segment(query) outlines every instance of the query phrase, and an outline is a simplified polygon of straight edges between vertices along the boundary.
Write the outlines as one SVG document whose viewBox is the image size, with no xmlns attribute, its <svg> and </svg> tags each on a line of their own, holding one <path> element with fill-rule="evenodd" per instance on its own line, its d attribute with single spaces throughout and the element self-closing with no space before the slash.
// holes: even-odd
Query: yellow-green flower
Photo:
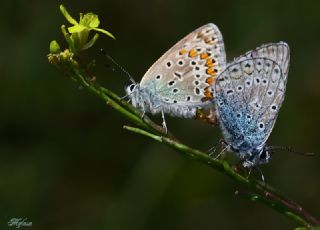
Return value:
<svg viewBox="0 0 320 230">
<path fill-rule="evenodd" d="M 105 30 L 98 27 L 100 23 L 97 15 L 93 13 L 88 13 L 84 14 L 80 13 L 80 18 L 79 22 L 72 18 L 63 5 L 60 5 L 60 10 L 69 23 L 71 23 L 73 26 L 67 28 L 68 34 L 66 31 L 64 26 L 62 26 L 62 31 L 68 42 L 71 50 L 75 53 L 78 51 L 87 49 L 91 47 L 99 37 L 97 33 L 89 40 L 90 31 L 96 31 L 105 34 L 114 39 L 116 38 L 109 32 Z"/>
</svg>

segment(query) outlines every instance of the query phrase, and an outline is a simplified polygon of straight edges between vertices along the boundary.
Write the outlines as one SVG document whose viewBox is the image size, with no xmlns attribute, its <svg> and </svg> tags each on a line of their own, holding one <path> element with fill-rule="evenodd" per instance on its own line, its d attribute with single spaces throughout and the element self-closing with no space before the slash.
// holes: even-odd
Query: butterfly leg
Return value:
<svg viewBox="0 0 320 230">
<path fill-rule="evenodd" d="M 223 140 L 221 139 L 220 141 L 221 145 L 221 149 L 222 149 L 218 155 L 213 159 L 216 160 L 221 156 L 224 155 L 225 152 L 229 149 L 230 145 Z"/>
<path fill-rule="evenodd" d="M 261 176 L 261 180 L 263 183 L 264 185 L 265 183 L 265 178 L 263 174 L 261 169 L 259 167 L 255 166 L 254 165 L 254 169 L 259 172 Z"/>
<path fill-rule="evenodd" d="M 161 109 L 162 121 L 163 119 L 162 124 L 165 134 L 167 134 L 167 130 L 168 132 L 167 127 L 164 114 L 163 109 Z"/>
<path fill-rule="evenodd" d="M 120 100 L 123 100 L 129 97 L 131 95 L 129 94 L 126 95 L 121 97 Z M 129 100 L 130 101 L 131 101 L 130 97 Z"/>
<path fill-rule="evenodd" d="M 217 144 L 213 146 L 207 151 L 209 156 L 212 157 L 215 152 L 216 152 L 217 146 L 217 145 L 222 143 L 223 139 L 220 139 L 218 143 L 219 144 Z"/>
<path fill-rule="evenodd" d="M 261 176 L 261 180 L 263 183 L 264 185 L 265 183 L 265 178 L 263 174 L 261 169 L 257 166 L 255 165 L 251 165 L 250 167 L 249 165 L 249 170 L 247 178 L 249 178 L 251 175 L 252 170 L 256 170 Z M 245 166 L 246 162 L 245 160 L 243 164 L 244 164 Z"/>
<path fill-rule="evenodd" d="M 146 112 L 144 108 L 141 114 L 141 119 L 144 119 Z"/>
</svg>

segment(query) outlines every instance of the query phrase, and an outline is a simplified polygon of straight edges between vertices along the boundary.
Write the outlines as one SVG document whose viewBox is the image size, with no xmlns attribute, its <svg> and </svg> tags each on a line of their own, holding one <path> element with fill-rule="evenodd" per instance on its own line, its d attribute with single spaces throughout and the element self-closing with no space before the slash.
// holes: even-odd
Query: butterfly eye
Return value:
<svg viewBox="0 0 320 230">
<path fill-rule="evenodd" d="M 134 89 L 136 85 L 134 84 L 132 84 L 129 86 L 129 90 L 132 92 Z"/>
</svg>

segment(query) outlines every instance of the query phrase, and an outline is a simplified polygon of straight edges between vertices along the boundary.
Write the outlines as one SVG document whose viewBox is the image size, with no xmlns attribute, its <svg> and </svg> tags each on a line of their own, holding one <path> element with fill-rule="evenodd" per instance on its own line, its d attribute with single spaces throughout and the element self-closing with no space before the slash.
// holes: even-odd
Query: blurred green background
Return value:
<svg viewBox="0 0 320 230">
<path fill-rule="evenodd" d="M 0 2 L 0 42 L 1 46 L 0 65 L 1 74 L 0 93 L 0 229 L 6 229 L 8 221 L 14 217 L 25 217 L 34 224 L 31 229 L 78 229 L 131 229 L 191 229 L 293 229 L 296 225 L 281 215 L 261 205 L 244 200 L 234 195 L 234 191 L 241 188 L 227 177 L 201 164 L 182 157 L 166 147 L 146 138 L 123 130 L 126 120 L 93 95 L 79 87 L 47 63 L 46 57 L 50 41 L 56 39 L 62 46 L 64 40 L 60 32 L 60 24 L 68 24 L 58 10 L 62 2 L 76 19 L 79 12 L 95 12 L 100 16 L 101 28 L 109 30 L 118 38 L 114 41 L 102 35 L 97 44 L 83 55 L 97 60 L 97 80 L 120 95 L 124 95 L 124 86 L 126 78 L 103 66 L 107 61 L 98 50 L 103 48 L 129 71 L 136 79 L 140 79 L 149 66 L 178 40 L 199 26 L 211 22 L 218 25 L 223 34 L 229 61 L 241 54 L 264 43 L 280 41 L 285 41 L 291 46 L 291 63 L 286 98 L 269 142 L 273 145 L 286 145 L 298 150 L 319 153 L 320 71 L 319 67 L 320 39 L 320 2 L 308 0 L 300 1 L 258 1 L 254 0 L 240 1 L 184 1 L 180 0 L 128 1 L 105 0 L 101 1 L 67 1 L 14 0 Z M 316 217 L 320 218 L 320 156 L 309 158 L 281 151 L 270 163 L 262 168 L 267 181 L 288 196 L 299 202 Z M 221 137 L 219 129 L 210 127 L 198 121 L 167 118 L 168 127 L 184 142 L 199 149 L 206 150 L 215 145 Z"/>
</svg>

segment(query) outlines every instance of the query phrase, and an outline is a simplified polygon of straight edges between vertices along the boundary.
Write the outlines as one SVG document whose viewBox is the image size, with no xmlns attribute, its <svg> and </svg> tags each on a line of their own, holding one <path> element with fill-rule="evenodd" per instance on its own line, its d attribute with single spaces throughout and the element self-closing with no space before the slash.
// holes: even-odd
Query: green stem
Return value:
<svg viewBox="0 0 320 230">
<path fill-rule="evenodd" d="M 261 203 L 268 206 L 273 209 L 277 211 L 296 222 L 304 226 L 310 227 L 310 224 L 305 220 L 291 211 L 292 210 L 287 210 L 287 207 L 281 203 L 275 201 L 271 202 L 267 199 L 265 197 L 261 196 L 258 194 L 247 193 L 238 191 L 236 191 L 235 194 L 240 196 L 244 198 L 252 201 Z"/>
</svg>

